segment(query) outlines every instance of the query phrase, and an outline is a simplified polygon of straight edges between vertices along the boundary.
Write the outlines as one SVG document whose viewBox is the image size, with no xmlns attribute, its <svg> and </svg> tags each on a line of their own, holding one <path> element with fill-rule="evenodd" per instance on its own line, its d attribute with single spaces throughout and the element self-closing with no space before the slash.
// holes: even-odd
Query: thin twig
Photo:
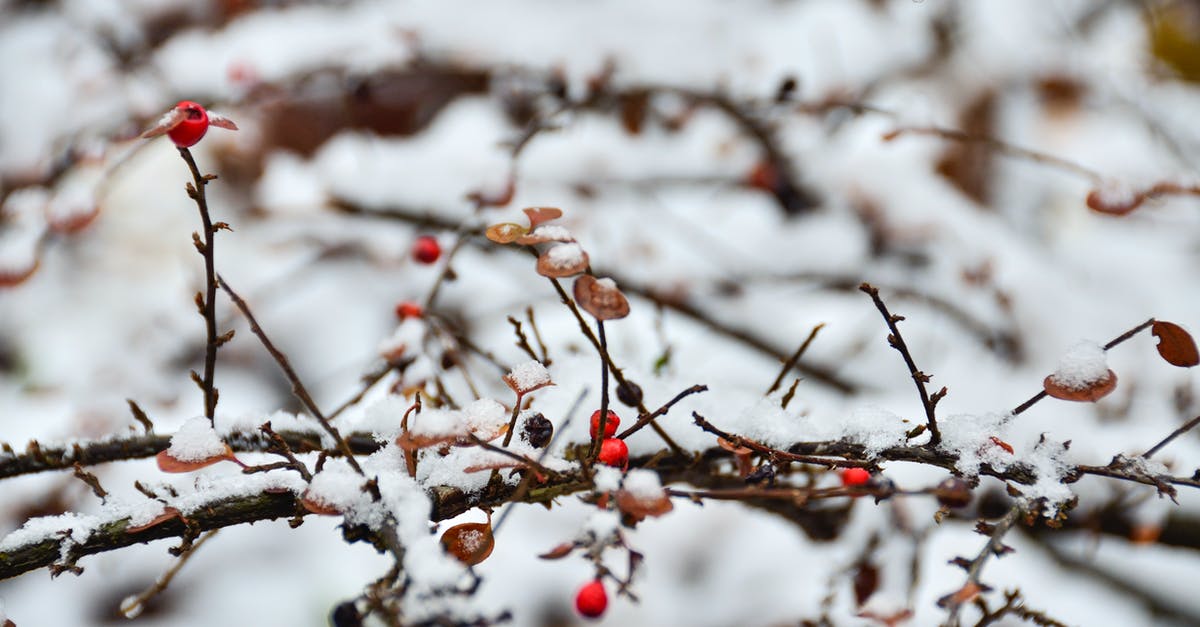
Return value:
<svg viewBox="0 0 1200 627">
<path fill-rule="evenodd" d="M 1154 323 L 1156 319 L 1152 318 L 1128 330 L 1107 343 L 1103 347 L 1105 352 L 1130 339 L 1142 330 L 1151 327 Z M 1020 414 L 1027 410 L 1035 404 L 1048 396 L 1048 393 L 1043 389 L 1024 402 L 1013 409 L 1011 413 L 1015 416 Z"/>
<path fill-rule="evenodd" d="M 854 467 L 869 468 L 874 466 L 873 462 L 862 461 L 797 454 L 767 446 L 750 439 L 723 431 L 713 425 L 697 412 L 692 413 L 695 424 L 705 431 L 713 434 L 727 441 L 735 447 L 744 447 L 769 458 L 776 460 L 825 466 L 829 468 L 838 467 Z"/>
<path fill-rule="evenodd" d="M 993 555 L 1000 555 L 1005 549 L 1002 540 L 1009 530 L 1018 519 L 1021 513 L 1020 505 L 1014 505 L 1003 518 L 996 523 L 988 541 L 967 568 L 967 580 L 959 592 L 967 591 L 968 599 L 954 599 L 954 593 L 943 599 L 950 599 L 944 604 L 949 608 L 950 615 L 946 623 L 948 625 L 957 625 L 959 611 L 963 605 L 983 589 L 980 583 L 983 568 L 989 558 Z"/>
<path fill-rule="evenodd" d="M 600 413 L 596 430 L 592 439 L 591 448 L 588 458 L 589 463 L 594 462 L 600 452 L 601 442 L 605 438 L 606 428 L 608 420 L 609 394 L 609 371 L 608 364 L 601 358 L 601 398 Z M 604 321 L 597 318 L 597 329 L 601 356 L 607 354 L 607 344 Z"/>
<path fill-rule="evenodd" d="M 928 445 L 935 448 L 941 441 L 941 435 L 937 425 L 935 412 L 936 402 L 944 395 L 944 390 L 931 398 L 925 385 L 931 377 L 918 369 L 909 349 L 902 337 L 896 324 L 905 317 L 891 314 L 880 297 L 878 289 L 864 282 L 859 289 L 870 296 L 884 319 L 891 333 L 888 338 L 889 344 L 901 354 L 909 370 L 912 379 L 919 393 L 927 420 L 927 425 L 931 435 Z"/>
<path fill-rule="evenodd" d="M 594 346 L 619 386 L 629 385 L 623 373 L 614 363 L 605 346 L 601 344 L 582 315 L 573 299 L 569 296 L 558 280 L 554 278 L 549 278 L 561 300 L 573 314 L 577 321 L 583 334 Z M 650 426 L 676 455 L 687 456 L 686 452 L 655 422 L 651 422 Z M 649 413 L 643 402 L 639 401 L 638 405 L 639 415 L 645 415 Z"/>
<path fill-rule="evenodd" d="M 1101 174 L 1091 169 L 1057 156 L 1017 146 L 992 137 L 969 134 L 961 130 L 936 127 L 900 127 L 886 134 L 883 139 L 890 141 L 906 134 L 928 135 L 961 142 L 982 144 L 1006 156 L 1029 160 L 1057 168 L 1085 178 L 1094 183 L 1100 183 L 1105 179 Z"/>
<path fill-rule="evenodd" d="M 1141 457 L 1148 459 L 1176 438 L 1200 424 L 1200 416 L 1197 416 L 1174 431 L 1158 443 L 1142 454 Z"/>
<path fill-rule="evenodd" d="M 146 604 L 150 599 L 164 591 L 182 568 L 201 546 L 208 540 L 217 534 L 218 530 L 214 529 L 203 534 L 182 552 L 170 567 L 149 587 L 137 595 L 129 597 L 122 601 L 120 608 L 121 614 L 129 619 L 134 619 L 142 612 Z"/>
<path fill-rule="evenodd" d="M 779 389 L 787 373 L 794 368 L 813 341 L 818 333 L 826 324 L 820 323 L 814 326 L 807 337 L 797 350 L 784 364 L 777 377 L 765 394 L 769 395 Z"/>
<path fill-rule="evenodd" d="M 708 390 L 707 385 L 695 385 L 682 391 L 662 406 L 651 413 L 641 415 L 635 423 L 619 434 L 615 436 L 620 439 L 626 439 L 659 417 L 666 414 L 671 407 L 689 395 L 700 393 Z"/>
<path fill-rule="evenodd" d="M 213 175 L 202 175 L 199 170 L 188 148 L 180 147 L 179 152 L 191 171 L 194 183 L 188 185 L 188 194 L 196 203 L 202 220 L 204 235 L 203 245 L 196 241 L 198 251 L 204 257 L 206 289 L 201 305 L 207 333 L 204 373 L 201 384 L 204 397 L 205 415 L 211 423 L 215 420 L 215 409 L 218 399 L 218 392 L 214 385 L 216 354 L 220 341 L 218 337 L 215 305 L 217 281 L 215 270 L 215 230 L 207 204 L 205 190 L 207 183 L 217 177 Z M 197 300 L 201 300 L 198 293 Z"/>
<path fill-rule="evenodd" d="M 251 329 L 278 364 L 291 384 L 293 393 L 319 422 L 321 426 L 335 441 L 351 467 L 362 476 L 366 474 L 356 460 L 353 451 L 347 442 L 321 411 L 295 372 L 286 356 L 271 342 L 245 302 L 218 274 L 220 285 L 245 317 Z"/>
</svg>

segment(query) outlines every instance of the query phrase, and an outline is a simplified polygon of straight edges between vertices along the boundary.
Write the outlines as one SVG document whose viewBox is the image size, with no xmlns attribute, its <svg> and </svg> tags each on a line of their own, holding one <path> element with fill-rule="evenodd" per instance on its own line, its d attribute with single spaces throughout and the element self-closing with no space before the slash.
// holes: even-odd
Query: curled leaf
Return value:
<svg viewBox="0 0 1200 627">
<path fill-rule="evenodd" d="M 158 515 L 145 524 L 126 528 L 126 533 L 137 533 L 153 527 L 172 519 L 178 518 L 183 519 L 181 512 L 174 508 L 168 506 Z"/>
<path fill-rule="evenodd" d="M 453 526 L 446 530 L 441 537 L 441 541 L 447 552 L 463 563 L 469 565 L 479 564 L 490 556 L 495 544 L 493 532 L 489 521 L 488 523 L 465 523 Z"/>
<path fill-rule="evenodd" d="M 1195 342 L 1189 333 L 1179 326 L 1173 323 L 1162 321 L 1155 321 L 1151 328 L 1151 333 L 1159 339 L 1157 349 L 1163 359 L 1175 366 L 1184 367 L 1193 367 L 1200 363 L 1200 356 Z"/>
<path fill-rule="evenodd" d="M 1145 194 L 1117 185 L 1109 185 L 1089 192 L 1086 198 L 1086 205 L 1095 212 L 1110 215 L 1121 216 L 1131 213 L 1143 204 L 1147 198 Z"/>
<path fill-rule="evenodd" d="M 562 217 L 563 213 L 561 209 L 553 207 L 531 207 L 523 209 L 530 222 L 530 229 L 535 229 L 542 223 Z"/>
<path fill-rule="evenodd" d="M 625 318 L 629 313 L 630 309 L 628 301 L 617 287 L 615 282 L 609 278 L 597 279 L 590 275 L 584 275 L 575 280 L 573 292 L 578 305 L 598 320 L 607 320 Z"/>
<path fill-rule="evenodd" d="M 225 445 L 225 452 L 200 459 L 184 461 L 172 456 L 169 449 L 160 452 L 155 456 L 160 471 L 171 473 L 183 473 L 190 472 L 224 461 L 231 461 L 241 464 L 234 456 L 232 449 Z"/>
<path fill-rule="evenodd" d="M 1117 376 L 1109 369 L 1106 376 L 1082 386 L 1068 386 L 1058 382 L 1052 374 L 1044 379 L 1044 390 L 1049 396 L 1063 400 L 1083 402 L 1094 402 L 1106 396 L 1116 388 Z"/>
<path fill-rule="evenodd" d="M 579 244 L 574 242 L 565 242 L 553 245 L 540 255 L 537 261 L 536 268 L 540 275 L 553 278 L 562 278 L 576 275 L 586 270 L 589 264 L 589 257 Z"/>
<path fill-rule="evenodd" d="M 525 235 L 528 231 L 524 226 L 514 223 L 500 223 L 489 226 L 486 232 L 486 237 L 490 240 L 497 243 L 504 244 L 512 243 Z"/>
</svg>

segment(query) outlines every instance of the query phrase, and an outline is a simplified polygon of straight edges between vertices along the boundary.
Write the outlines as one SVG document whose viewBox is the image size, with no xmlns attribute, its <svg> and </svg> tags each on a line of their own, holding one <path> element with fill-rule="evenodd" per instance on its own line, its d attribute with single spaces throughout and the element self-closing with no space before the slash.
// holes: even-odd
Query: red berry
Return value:
<svg viewBox="0 0 1200 627">
<path fill-rule="evenodd" d="M 604 438 L 610 438 L 615 434 L 620 423 L 620 419 L 615 412 L 609 410 L 605 421 Z M 591 423 L 590 434 L 594 440 L 597 436 L 601 415 L 600 410 L 596 410 L 591 417 Z"/>
<path fill-rule="evenodd" d="M 441 248 L 436 238 L 426 235 L 417 238 L 413 247 L 413 256 L 416 261 L 423 264 L 431 264 L 437 261 L 441 253 Z"/>
<path fill-rule="evenodd" d="M 606 610 L 608 598 L 601 580 L 593 580 L 580 588 L 576 595 L 575 604 L 577 611 L 582 615 L 589 618 L 596 618 L 601 616 Z"/>
<path fill-rule="evenodd" d="M 167 132 L 168 137 L 180 148 L 193 146 L 203 138 L 209 128 L 209 120 L 206 110 L 197 103 L 189 101 L 182 101 L 177 104 L 177 108 L 186 111 L 186 117 L 177 125 Z"/>
<path fill-rule="evenodd" d="M 402 320 L 410 318 L 418 318 L 422 316 L 423 310 L 419 304 L 409 301 L 405 301 L 397 305 L 395 309 L 395 313 L 398 318 Z"/>
<path fill-rule="evenodd" d="M 628 465 L 628 450 L 627 446 L 623 440 L 615 438 L 607 438 L 602 442 L 598 456 L 598 460 L 602 463 L 609 466 L 624 468 Z"/>
<path fill-rule="evenodd" d="M 863 468 L 853 467 L 843 469 L 840 474 L 843 485 L 849 487 L 865 485 L 871 478 L 870 472 Z"/>
</svg>

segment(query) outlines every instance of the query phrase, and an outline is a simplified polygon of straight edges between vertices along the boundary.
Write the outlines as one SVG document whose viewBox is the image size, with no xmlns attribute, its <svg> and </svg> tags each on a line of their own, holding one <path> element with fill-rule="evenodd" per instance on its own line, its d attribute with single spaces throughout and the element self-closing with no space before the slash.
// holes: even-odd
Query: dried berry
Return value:
<svg viewBox="0 0 1200 627">
<path fill-rule="evenodd" d="M 628 464 L 628 448 L 624 441 L 616 438 L 607 438 L 602 442 L 598 456 L 598 460 L 603 464 L 624 469 Z"/>
<path fill-rule="evenodd" d="M 549 444 L 553 434 L 553 425 L 542 413 L 536 413 L 525 420 L 521 434 L 523 439 L 535 448 L 543 448 Z"/>
<path fill-rule="evenodd" d="M 603 584 L 600 580 L 594 580 L 581 587 L 577 593 L 575 601 L 576 610 L 584 617 L 593 618 L 598 618 L 605 612 L 608 600 Z"/>
<path fill-rule="evenodd" d="M 869 482 L 871 478 L 870 472 L 863 468 L 855 467 L 847 468 L 840 471 L 841 480 L 843 485 L 849 487 L 862 486 Z"/>
<path fill-rule="evenodd" d="M 951 477 L 938 484 L 934 491 L 934 494 L 941 505 L 952 508 L 959 508 L 964 507 L 970 503 L 971 497 L 971 490 L 969 484 L 963 479 L 956 477 Z"/>
<path fill-rule="evenodd" d="M 640 405 L 643 399 L 643 391 L 637 384 L 630 381 L 627 381 L 617 386 L 616 395 L 619 401 L 627 406 L 636 408 Z"/>
<path fill-rule="evenodd" d="M 441 254 L 441 248 L 439 242 L 432 236 L 424 235 L 417 238 L 414 243 L 412 251 L 413 257 L 417 262 L 424 264 L 431 264 L 436 262 L 439 258 Z"/>
<path fill-rule="evenodd" d="M 615 434 L 620 423 L 620 419 L 615 412 L 608 410 L 606 420 L 605 418 L 604 433 L 604 438 L 610 438 Z M 600 410 L 596 410 L 591 417 L 591 421 L 590 434 L 593 439 L 597 438 L 599 427 L 601 414 Z"/>
</svg>

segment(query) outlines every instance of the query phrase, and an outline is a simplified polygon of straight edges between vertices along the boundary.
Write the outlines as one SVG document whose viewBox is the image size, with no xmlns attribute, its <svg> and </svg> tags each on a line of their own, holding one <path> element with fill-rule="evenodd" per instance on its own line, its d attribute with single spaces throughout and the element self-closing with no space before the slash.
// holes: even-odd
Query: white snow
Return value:
<svg viewBox="0 0 1200 627">
<path fill-rule="evenodd" d="M 638 500 L 656 500 L 662 498 L 664 494 L 664 490 L 657 473 L 649 470 L 639 469 L 632 469 L 626 475 L 622 485 L 623 489 Z"/>
<path fill-rule="evenodd" d="M 549 372 L 543 364 L 535 360 L 530 360 L 516 366 L 508 373 L 507 378 L 519 393 L 524 393 L 552 383 Z"/>
<path fill-rule="evenodd" d="M 581 245 L 575 242 L 565 242 L 554 244 L 544 253 L 544 257 L 552 268 L 563 270 L 579 267 L 585 263 L 585 254 Z"/>
<path fill-rule="evenodd" d="M 207 417 L 200 416 L 187 420 L 171 438 L 168 454 L 177 460 L 185 462 L 198 462 L 227 454 L 228 448 L 226 444 L 215 431 Z"/>
<path fill-rule="evenodd" d="M 1091 385 L 1106 378 L 1109 370 L 1106 353 L 1102 346 L 1094 342 L 1083 340 L 1071 346 L 1060 360 L 1057 368 L 1051 376 L 1052 381 L 1066 388 L 1073 389 L 1086 389 Z"/>
</svg>

